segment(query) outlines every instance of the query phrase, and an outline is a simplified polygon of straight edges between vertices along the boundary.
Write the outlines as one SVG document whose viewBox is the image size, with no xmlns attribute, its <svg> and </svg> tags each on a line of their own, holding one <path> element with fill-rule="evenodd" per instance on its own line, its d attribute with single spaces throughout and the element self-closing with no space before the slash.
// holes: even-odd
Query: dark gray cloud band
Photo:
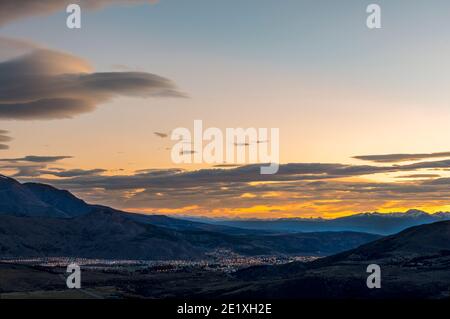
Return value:
<svg viewBox="0 0 450 319">
<path fill-rule="evenodd" d="M 217 168 L 188 171 L 177 169 L 157 170 L 153 169 L 141 170 L 129 175 L 103 175 L 101 170 L 84 171 L 77 174 L 77 170 L 72 171 L 41 169 L 40 173 L 61 177 L 57 179 L 48 179 L 41 177 L 23 176 L 23 181 L 37 181 L 53 184 L 61 188 L 69 189 L 95 202 L 120 207 L 148 208 L 179 208 L 195 205 L 212 208 L 219 207 L 244 207 L 254 205 L 278 205 L 307 202 L 315 202 L 315 206 L 324 205 L 338 201 L 361 206 L 352 208 L 358 211 L 371 202 L 396 201 L 409 201 L 412 208 L 415 203 L 450 201 L 449 179 L 441 178 L 419 179 L 402 182 L 368 182 L 364 179 L 355 181 L 351 178 L 381 173 L 390 173 L 419 172 L 424 169 L 435 169 L 450 168 L 450 161 L 436 161 L 403 165 L 381 166 L 314 163 L 294 163 L 280 165 L 279 173 L 272 175 L 260 175 L 259 165 L 246 165 L 234 168 Z M 270 193 L 283 193 L 283 197 L 272 198 Z M 241 196 L 251 193 L 250 197 Z"/>
<path fill-rule="evenodd" d="M 228 169 L 203 169 L 195 171 L 185 171 L 176 169 L 163 171 L 155 170 L 144 171 L 131 175 L 101 176 L 61 180 L 62 185 L 71 188 L 97 188 L 123 190 L 142 188 L 168 189 L 179 188 L 193 188 L 208 185 L 229 185 L 235 183 L 268 182 L 285 182 L 289 183 L 296 182 L 308 182 L 323 181 L 340 178 L 355 177 L 380 173 L 391 173 L 413 171 L 422 169 L 450 167 L 450 161 L 438 161 L 434 162 L 426 162 L 409 165 L 384 167 L 372 166 L 359 166 L 340 164 L 306 163 L 296 163 L 280 165 L 279 173 L 272 175 L 261 175 L 259 171 L 259 165 L 249 165 Z"/>
</svg>

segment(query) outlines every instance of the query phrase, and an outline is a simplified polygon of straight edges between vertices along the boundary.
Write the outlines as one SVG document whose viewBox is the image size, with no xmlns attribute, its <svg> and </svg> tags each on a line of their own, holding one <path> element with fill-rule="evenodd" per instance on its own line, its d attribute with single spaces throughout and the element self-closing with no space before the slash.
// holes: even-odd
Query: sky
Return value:
<svg viewBox="0 0 450 319">
<path fill-rule="evenodd" d="M 79 1 L 82 11 L 82 28 L 74 31 L 66 27 L 66 5 L 75 1 L 50 0 L 17 2 L 5 0 L 0 6 L 0 172 L 23 181 L 44 182 L 70 190 L 88 201 L 135 212 L 238 218 L 315 217 L 330 218 L 368 211 L 391 212 L 417 208 L 432 212 L 449 210 L 450 158 L 450 108 L 450 82 L 449 1 L 390 0 L 386 1 L 215 0 L 161 1 L 93 0 Z M 228 128 L 280 128 L 280 171 L 272 176 L 261 176 L 254 163 L 237 167 L 215 167 L 209 164 L 177 164 L 172 161 L 170 133 L 177 127 L 193 128 L 193 121 L 200 118 L 207 127 Z M 371 30 L 366 27 L 366 6 L 374 2 L 381 6 L 382 29 Z"/>
</svg>

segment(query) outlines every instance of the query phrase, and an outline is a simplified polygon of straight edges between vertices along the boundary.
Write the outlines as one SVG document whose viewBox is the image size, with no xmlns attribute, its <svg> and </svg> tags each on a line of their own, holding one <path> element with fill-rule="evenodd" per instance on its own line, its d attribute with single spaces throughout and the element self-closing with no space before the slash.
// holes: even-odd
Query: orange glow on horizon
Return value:
<svg viewBox="0 0 450 319">
<path fill-rule="evenodd" d="M 450 211 L 450 205 L 445 204 L 424 206 L 424 205 L 408 206 L 401 202 L 387 202 L 381 205 L 379 209 L 370 207 L 362 210 L 352 209 L 353 204 L 337 201 L 321 201 L 309 202 L 298 204 L 276 205 L 255 205 L 246 207 L 232 208 L 218 208 L 210 209 L 196 205 L 182 207 L 171 209 L 149 208 L 128 208 L 127 210 L 137 213 L 150 214 L 162 214 L 176 216 L 207 217 L 210 218 L 232 218 L 243 219 L 247 218 L 266 219 L 289 218 L 318 218 L 331 219 L 353 215 L 368 212 L 389 213 L 396 212 L 405 212 L 411 209 L 417 209 L 431 214 L 444 211 Z M 371 206 L 376 207 L 376 203 Z"/>
</svg>

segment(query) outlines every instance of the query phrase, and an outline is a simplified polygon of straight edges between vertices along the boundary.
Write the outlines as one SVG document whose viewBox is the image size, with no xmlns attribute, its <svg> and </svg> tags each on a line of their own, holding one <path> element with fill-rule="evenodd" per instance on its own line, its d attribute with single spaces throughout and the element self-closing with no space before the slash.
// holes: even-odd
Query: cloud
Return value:
<svg viewBox="0 0 450 319">
<path fill-rule="evenodd" d="M 370 161 L 380 163 L 392 163 L 410 161 L 414 161 L 432 158 L 437 158 L 450 157 L 450 152 L 441 152 L 437 153 L 430 153 L 408 154 L 397 154 L 375 155 L 354 156 L 353 158 L 361 160 Z"/>
<path fill-rule="evenodd" d="M 28 164 L 21 164 L 19 165 L 9 165 L 1 166 L 2 170 L 6 169 L 7 170 L 14 170 L 16 171 L 12 176 L 16 178 L 19 177 L 28 177 L 26 178 L 42 176 L 42 174 L 41 170 L 45 168 L 47 164 L 36 164 L 32 165 Z"/>
<path fill-rule="evenodd" d="M 72 169 L 68 170 L 60 169 L 55 169 L 51 170 L 44 170 L 40 171 L 40 174 L 44 174 L 56 176 L 56 177 L 67 178 L 85 176 L 93 176 L 98 175 L 107 171 L 108 170 L 102 169 L 92 169 L 88 170 L 78 169 Z"/>
<path fill-rule="evenodd" d="M 426 162 L 400 166 L 396 165 L 387 167 L 316 163 L 296 163 L 280 165 L 279 174 L 269 175 L 259 175 L 259 165 L 246 165 L 234 168 L 218 168 L 187 171 L 178 169 L 160 170 L 141 170 L 129 175 L 108 175 L 94 174 L 54 180 L 39 178 L 38 181 L 49 183 L 84 194 L 87 198 L 123 208 L 130 207 L 136 208 L 173 209 L 189 206 L 201 207 L 205 211 L 212 210 L 218 207 L 227 208 L 272 205 L 298 205 L 305 202 L 303 209 L 313 209 L 305 204 L 312 201 L 315 207 L 334 209 L 332 204 L 323 205 L 322 201 L 336 201 L 336 206 L 342 207 L 343 203 L 347 205 L 359 205 L 358 210 L 389 201 L 440 201 L 450 197 L 447 181 L 441 181 L 435 185 L 421 180 L 404 182 L 369 182 L 365 179 L 351 181 L 347 179 L 367 175 L 381 173 L 392 173 L 418 170 L 430 167 L 450 166 L 450 162 L 437 161 L 439 162 Z"/>
<path fill-rule="evenodd" d="M 398 178 L 407 179 L 428 178 L 436 178 L 441 176 L 438 174 L 411 174 L 409 175 L 404 175 L 395 177 Z"/>
<path fill-rule="evenodd" d="M 49 15 L 61 11 L 65 11 L 65 8 L 73 1 L 57 0 L 19 0 L 21 1 L 13 0 L 2 0 L 0 3 L 0 26 L 5 25 L 14 21 L 17 20 L 33 16 Z M 157 1 L 145 0 L 82 0 L 81 5 L 82 9 L 98 9 L 109 5 L 120 4 L 133 4 L 154 3 Z"/>
<path fill-rule="evenodd" d="M 257 217 L 327 216 L 377 210 L 378 208 L 395 209 L 438 207 L 447 205 L 450 197 L 450 180 L 432 172 L 422 174 L 422 170 L 439 170 L 450 167 L 450 160 L 444 160 L 401 165 L 355 165 L 336 163 L 293 163 L 280 165 L 279 172 L 273 175 L 260 175 L 259 164 L 244 165 L 236 167 L 225 166 L 191 171 L 179 169 L 151 169 L 139 170 L 131 174 L 105 175 L 101 169 L 87 170 L 67 170 L 60 168 L 47 168 L 37 167 L 39 163 L 19 162 L 22 167 L 17 174 L 22 181 L 34 181 L 52 184 L 60 188 L 67 189 L 92 202 L 129 210 L 168 214 L 182 213 L 195 215 Z M 403 172 L 403 178 L 412 178 L 405 181 L 398 180 L 383 182 L 369 180 L 370 175 L 383 174 L 397 174 Z M 59 178 L 45 178 L 49 174 Z M 33 172 L 32 165 L 36 166 Z"/>
<path fill-rule="evenodd" d="M 426 184 L 431 185 L 443 185 L 447 187 L 450 186 L 450 178 L 437 178 L 439 179 L 430 180 L 432 181 L 427 181 Z"/>
<path fill-rule="evenodd" d="M 100 188 L 112 190 L 127 190 L 139 188 L 146 188 L 162 190 L 172 190 L 176 188 L 186 189 L 216 185 L 225 186 L 254 183 L 286 183 L 282 189 L 287 189 L 296 182 L 306 183 L 317 186 L 321 184 L 311 184 L 311 182 L 325 181 L 346 178 L 351 178 L 381 173 L 391 173 L 411 171 L 430 168 L 450 167 L 450 161 L 438 161 L 434 162 L 426 162 L 407 165 L 381 166 L 363 166 L 342 164 L 314 163 L 301 163 L 281 164 L 277 174 L 269 175 L 260 175 L 259 164 L 245 165 L 233 168 L 221 168 L 203 169 L 192 171 L 187 171 L 179 169 L 159 170 L 151 169 L 138 171 L 132 175 L 124 175 L 84 177 L 58 181 L 65 187 L 72 188 Z"/>
<path fill-rule="evenodd" d="M 11 175 L 14 177 L 29 178 L 33 178 L 45 175 L 50 175 L 61 178 L 69 178 L 80 177 L 95 176 L 105 172 L 108 170 L 99 168 L 93 169 L 69 169 L 54 167 L 49 168 L 49 165 L 65 159 L 74 158 L 71 156 L 39 156 L 29 155 L 18 158 L 12 158 L 0 159 L 0 162 L 5 163 L 0 165 L 0 169 L 4 171 L 12 171 Z"/>
<path fill-rule="evenodd" d="M 113 72 L 95 73 L 88 62 L 78 57 L 66 53 L 45 49 L 37 49 L 19 57 L 5 61 L 0 63 L 0 119 L 29 120 L 40 120 L 70 118 L 80 114 L 92 111 L 100 104 L 106 102 L 115 97 L 124 96 L 147 98 L 152 97 L 184 97 L 170 80 L 154 74 L 142 72 Z"/>
<path fill-rule="evenodd" d="M 161 138 L 167 138 L 168 136 L 168 134 L 159 132 L 154 132 L 154 136 L 155 135 Z"/>
<path fill-rule="evenodd" d="M 0 161 L 5 162 L 22 162 L 43 163 L 50 163 L 65 159 L 74 158 L 71 156 L 39 156 L 30 155 L 23 157 L 19 158 L 1 159 L 0 160 Z"/>
<path fill-rule="evenodd" d="M 0 142 L 7 142 L 12 140 L 12 138 L 7 135 L 10 132 L 5 130 L 0 130 Z"/>
<path fill-rule="evenodd" d="M 196 151 L 192 150 L 181 150 L 179 153 L 179 155 L 192 155 L 197 153 Z"/>
<path fill-rule="evenodd" d="M 212 167 L 219 168 L 233 168 L 238 167 L 243 165 L 241 164 L 229 164 L 226 163 L 222 164 L 217 164 Z"/>
<path fill-rule="evenodd" d="M 9 132 L 5 130 L 1 130 L 0 128 L 0 150 L 4 150 L 9 149 L 9 146 L 3 143 L 11 141 L 12 139 L 8 134 Z"/>
</svg>

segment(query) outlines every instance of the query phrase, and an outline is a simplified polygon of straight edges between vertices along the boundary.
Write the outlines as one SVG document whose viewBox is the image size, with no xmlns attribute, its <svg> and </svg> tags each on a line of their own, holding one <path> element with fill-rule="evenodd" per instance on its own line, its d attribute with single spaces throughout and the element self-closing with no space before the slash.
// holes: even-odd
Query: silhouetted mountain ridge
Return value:
<svg viewBox="0 0 450 319">
<path fill-rule="evenodd" d="M 427 255 L 432 256 L 442 254 L 446 254 L 450 255 L 450 221 L 443 221 L 434 223 L 411 227 L 397 234 L 385 237 L 346 252 L 322 260 L 321 263 L 330 261 L 334 262 L 342 260 L 372 261 L 379 260 L 383 260 L 391 263 L 396 262 L 401 262 L 418 257 L 422 257 Z"/>
<path fill-rule="evenodd" d="M 78 198 L 66 190 L 60 190 L 53 187 L 49 185 L 37 183 L 24 183 L 22 185 L 33 193 L 37 197 L 42 201 L 51 206 L 65 213 L 68 217 L 72 217 L 82 215 L 91 212 L 95 206 L 88 204 L 82 200 Z"/>
<path fill-rule="evenodd" d="M 295 262 L 277 266 L 260 266 L 247 268 L 235 274 L 237 280 L 246 280 L 246 283 L 231 290 L 223 292 L 218 297 L 225 298 L 326 298 L 450 298 L 450 221 L 442 221 L 409 228 L 397 234 L 385 237 L 360 246 L 354 249 L 308 263 Z M 381 269 L 381 289 L 369 289 L 366 284 L 368 274 L 366 270 L 369 264 L 379 265 Z"/>
<path fill-rule="evenodd" d="M 0 175 L 0 215 L 29 216 L 39 216 L 62 217 L 67 217 L 66 213 L 44 202 L 29 189 L 15 180 L 11 178 Z"/>
</svg>

